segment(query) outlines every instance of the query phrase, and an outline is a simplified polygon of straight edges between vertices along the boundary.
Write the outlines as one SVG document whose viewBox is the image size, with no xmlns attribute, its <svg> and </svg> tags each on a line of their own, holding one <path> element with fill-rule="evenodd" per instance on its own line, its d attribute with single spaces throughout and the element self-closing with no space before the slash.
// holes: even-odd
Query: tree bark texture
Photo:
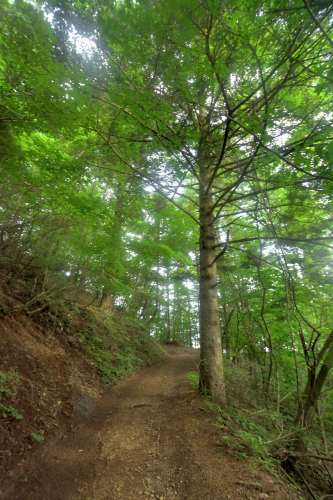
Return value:
<svg viewBox="0 0 333 500">
<path fill-rule="evenodd" d="M 328 377 L 330 371 L 333 367 L 333 332 L 328 337 L 317 359 L 317 369 L 309 370 L 308 379 L 298 410 L 296 418 L 296 423 L 302 427 L 310 427 L 313 415 L 317 406 L 323 387 Z"/>
<path fill-rule="evenodd" d="M 224 404 L 226 400 L 225 391 L 221 338 L 221 330 L 218 306 L 217 283 L 217 275 L 215 241 L 215 235 L 212 208 L 213 201 L 210 189 L 208 189 L 209 183 L 212 173 L 209 163 L 209 153 L 205 141 L 201 141 L 198 155 L 200 178 L 200 315 L 200 392 L 210 395 L 215 402 Z"/>
</svg>

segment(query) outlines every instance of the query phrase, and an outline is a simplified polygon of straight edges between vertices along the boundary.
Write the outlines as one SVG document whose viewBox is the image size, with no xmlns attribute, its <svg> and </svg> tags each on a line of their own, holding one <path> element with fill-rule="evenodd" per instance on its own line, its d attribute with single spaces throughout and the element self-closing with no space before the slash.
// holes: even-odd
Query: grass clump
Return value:
<svg viewBox="0 0 333 500">
<path fill-rule="evenodd" d="M 197 389 L 199 386 L 199 373 L 195 371 L 191 371 L 186 374 L 186 378 L 187 380 L 194 389 Z"/>
<path fill-rule="evenodd" d="M 31 432 L 30 436 L 33 441 L 39 444 L 43 444 L 45 440 L 45 437 L 43 432 Z"/>
<path fill-rule="evenodd" d="M 0 415 L 4 418 L 11 418 L 17 420 L 22 420 L 23 416 L 17 408 L 11 404 L 11 400 L 16 396 L 17 391 L 17 387 L 20 382 L 19 374 L 14 370 L 10 370 L 8 371 L 0 371 Z"/>
<path fill-rule="evenodd" d="M 17 372 L 13 370 L 9 370 L 11 371 L 0 371 L 0 398 L 5 397 L 10 397 L 15 396 L 17 390 L 17 386 L 19 383 L 19 376 Z"/>
</svg>

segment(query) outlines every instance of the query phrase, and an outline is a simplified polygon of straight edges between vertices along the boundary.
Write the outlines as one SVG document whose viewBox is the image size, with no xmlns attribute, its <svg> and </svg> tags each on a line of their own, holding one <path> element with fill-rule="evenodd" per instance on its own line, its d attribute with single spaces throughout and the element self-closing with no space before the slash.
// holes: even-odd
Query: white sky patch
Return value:
<svg viewBox="0 0 333 500">
<path fill-rule="evenodd" d="M 180 61 L 181 62 L 183 62 L 184 61 L 183 54 L 179 52 L 176 52 L 174 55 L 176 59 Z"/>
<path fill-rule="evenodd" d="M 143 236 L 144 235 L 132 232 L 127 232 L 126 235 L 129 239 L 134 240 L 142 240 Z"/>
<path fill-rule="evenodd" d="M 75 50 L 77 54 L 78 54 L 87 59 L 93 58 L 98 52 L 96 41 L 93 37 L 89 37 L 81 35 L 72 24 L 68 36 L 69 41 Z M 45 18 L 49 23 L 54 28 L 54 13 L 46 11 L 44 5 L 41 9 Z M 35 5 L 34 1 L 30 2 Z"/>
<path fill-rule="evenodd" d="M 150 185 L 146 185 L 145 184 L 144 189 L 147 193 L 152 194 L 156 192 L 155 188 L 153 187 L 155 186 Z"/>
<path fill-rule="evenodd" d="M 192 280 L 188 279 L 184 279 L 186 280 L 183 280 L 183 284 L 186 288 L 190 290 L 194 290 L 196 288 L 195 284 Z"/>
<path fill-rule="evenodd" d="M 115 306 L 119 307 L 123 307 L 125 305 L 126 301 L 124 297 L 120 296 L 119 296 L 115 298 L 114 301 Z"/>
<path fill-rule="evenodd" d="M 272 174 L 276 174 L 282 171 L 283 169 L 281 163 L 280 165 L 274 166 L 272 169 Z"/>
<path fill-rule="evenodd" d="M 104 191 L 102 196 L 105 201 L 111 201 L 114 197 L 114 191 L 113 189 L 109 187 L 105 187 L 105 191 Z"/>
<path fill-rule="evenodd" d="M 158 95 L 163 95 L 167 93 L 168 89 L 168 88 L 165 84 L 161 79 L 158 79 L 157 83 L 154 86 L 154 92 Z"/>
<path fill-rule="evenodd" d="M 254 278 L 250 277 L 249 277 L 241 280 L 246 286 L 249 291 L 256 291 L 257 289 L 257 284 Z"/>
<path fill-rule="evenodd" d="M 91 37 L 87 37 L 83 36 L 72 26 L 72 27 L 69 33 L 69 40 L 75 49 L 76 52 L 82 56 L 89 59 L 93 57 L 96 53 L 98 49 L 97 50 L 97 45 L 95 40 Z"/>
<path fill-rule="evenodd" d="M 265 257 L 269 256 L 273 254 L 273 255 L 277 253 L 278 249 L 274 243 L 268 243 L 270 244 L 265 244 L 263 248 L 263 256 Z"/>
<path fill-rule="evenodd" d="M 158 274 L 163 277 L 166 277 L 168 273 L 167 273 L 166 269 L 160 266 L 155 266 L 151 268 L 153 269 L 152 270 L 156 272 Z"/>
<path fill-rule="evenodd" d="M 191 251 L 188 253 L 189 256 L 192 261 L 196 261 L 196 256 L 195 252 Z"/>
<path fill-rule="evenodd" d="M 187 118 L 187 114 L 183 111 L 182 110 L 178 110 L 178 111 L 174 113 L 174 115 L 177 121 L 177 123 L 182 123 Z"/>
<path fill-rule="evenodd" d="M 226 242 L 227 236 L 227 232 L 220 228 L 219 227 L 217 231 L 219 239 L 222 242 Z"/>
<path fill-rule="evenodd" d="M 155 219 L 149 212 L 149 211 L 144 209 L 143 211 L 144 221 L 152 225 L 155 223 Z"/>
<path fill-rule="evenodd" d="M 333 119 L 333 113 L 331 112 L 321 112 L 317 114 L 315 118 L 319 120 L 324 119 L 327 121 L 332 121 Z"/>
<path fill-rule="evenodd" d="M 138 255 L 138 253 L 137 253 L 132 250 L 127 250 L 127 252 L 128 256 L 132 258 L 136 258 Z"/>
<path fill-rule="evenodd" d="M 303 278 L 303 272 L 301 266 L 300 267 L 299 263 L 287 263 L 288 268 L 295 271 L 296 273 L 299 278 Z"/>
<path fill-rule="evenodd" d="M 274 142 L 280 146 L 282 146 L 286 144 L 290 136 L 290 134 L 288 133 L 280 133 L 274 140 Z"/>
<path fill-rule="evenodd" d="M 292 132 L 296 129 L 299 124 L 298 121 L 294 121 L 285 119 L 285 120 L 276 123 L 273 128 L 268 129 L 268 133 L 272 136 L 274 145 L 283 146 L 286 144 L 290 137 Z"/>
<path fill-rule="evenodd" d="M 235 87 L 237 84 L 239 80 L 238 76 L 235 74 L 231 74 L 230 77 L 230 83 L 231 87 Z"/>
</svg>

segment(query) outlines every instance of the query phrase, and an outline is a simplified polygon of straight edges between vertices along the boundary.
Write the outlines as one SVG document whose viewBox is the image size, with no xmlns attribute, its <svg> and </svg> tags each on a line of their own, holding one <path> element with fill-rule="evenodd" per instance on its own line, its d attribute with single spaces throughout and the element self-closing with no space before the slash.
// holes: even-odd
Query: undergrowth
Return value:
<svg viewBox="0 0 333 500">
<path fill-rule="evenodd" d="M 194 389 L 198 388 L 199 384 L 199 376 L 198 372 L 195 371 L 191 371 L 186 374 L 186 377 L 188 381 Z"/>
<path fill-rule="evenodd" d="M 216 420 L 216 424 L 221 431 L 221 440 L 220 444 L 231 451 L 240 458 L 254 457 L 262 462 L 269 467 L 274 466 L 276 462 L 272 456 L 270 448 L 270 444 L 273 440 L 274 428 L 280 427 L 279 416 L 271 410 L 262 409 L 254 412 L 237 405 L 237 401 L 230 402 L 227 407 L 222 407 L 214 403 L 206 396 L 204 410 L 214 413 Z M 197 388 L 199 383 L 199 376 L 198 372 L 192 371 L 187 373 L 186 378 L 193 388 Z"/>
<path fill-rule="evenodd" d="M 322 475 L 320 467 L 304 458 L 304 461 L 299 463 L 298 473 L 292 470 L 288 472 L 289 454 L 302 432 L 302 439 L 307 449 L 314 450 L 314 454 L 324 454 L 319 451 L 323 447 L 321 431 L 319 425 L 310 433 L 303 432 L 295 425 L 293 416 L 295 400 L 284 398 L 283 403 L 277 402 L 273 393 L 269 399 L 264 397 L 263 391 L 259 390 L 258 383 L 250 377 L 246 367 L 234 366 L 226 362 L 225 372 L 228 400 L 227 406 L 222 407 L 212 402 L 208 396 L 204 398 L 203 410 L 213 414 L 215 418 L 216 425 L 220 431 L 220 447 L 240 459 L 251 459 L 258 463 L 271 473 L 279 475 L 287 473 L 291 485 L 299 491 L 299 485 L 304 486 L 305 482 L 300 480 L 306 472 L 307 481 L 311 481 L 311 488 L 317 491 L 327 491 L 326 484 L 330 483 L 331 474 L 326 467 L 328 477 L 321 477 L 319 482 L 318 476 Z M 197 388 L 199 381 L 199 373 L 191 371 L 185 376 L 192 387 Z M 331 440 L 327 443 L 332 446 Z"/>
<path fill-rule="evenodd" d="M 11 403 L 11 399 L 15 397 L 17 391 L 17 387 L 20 382 L 19 376 L 17 372 L 13 370 L 8 371 L 0 371 L 0 414 L 2 417 L 15 419 L 16 420 L 21 420 L 23 417 L 22 413 Z"/>
<path fill-rule="evenodd" d="M 140 326 L 134 322 L 122 317 L 113 318 L 107 317 L 100 313 L 94 313 L 86 323 L 84 328 L 78 334 L 81 344 L 93 362 L 104 384 L 109 384 L 131 373 L 141 366 L 147 365 L 158 359 L 162 354 L 162 350 L 156 342 L 146 333 L 140 330 Z"/>
<path fill-rule="evenodd" d="M 35 266 L 30 273 L 24 274 L 20 278 L 14 274 L 10 279 L 3 280 L 7 285 L 0 289 L 0 317 L 18 314 L 26 314 L 48 334 L 58 338 L 66 344 L 69 343 L 77 347 L 81 347 L 95 367 L 103 383 L 109 384 L 118 379 L 125 376 L 141 366 L 149 364 L 162 355 L 161 349 L 145 330 L 141 322 L 124 313 L 115 310 L 109 311 L 97 306 L 80 304 L 75 301 L 75 292 L 72 297 L 62 286 L 61 279 L 52 275 L 53 282 L 51 287 L 51 276 L 48 277 L 50 289 L 44 287 L 45 275 L 39 267 Z M 0 378 L 0 411 L 15 418 L 20 418 L 19 413 L 6 402 L 1 402 L 1 397 L 7 395 L 1 391 L 10 391 L 15 377 L 9 373 Z M 15 290 L 15 301 L 11 296 L 12 290 Z"/>
</svg>

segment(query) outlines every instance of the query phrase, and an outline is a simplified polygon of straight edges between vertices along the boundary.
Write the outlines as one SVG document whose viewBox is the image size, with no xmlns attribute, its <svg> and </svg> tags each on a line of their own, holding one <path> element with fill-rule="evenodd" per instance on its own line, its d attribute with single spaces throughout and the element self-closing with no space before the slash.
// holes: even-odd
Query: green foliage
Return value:
<svg viewBox="0 0 333 500">
<path fill-rule="evenodd" d="M 234 417 L 238 442 L 264 456 L 267 444 L 286 428 L 294 433 L 293 423 L 309 376 L 318 375 L 332 332 L 333 319 L 332 229 L 332 80 L 331 15 L 328 2 L 310 6 L 323 29 L 317 27 L 304 4 L 293 7 L 289 1 L 192 1 L 146 0 L 122 2 L 58 1 L 33 2 L 4 0 L 0 8 L 0 270 L 9 285 L 13 277 L 39 274 L 21 299 L 29 316 L 40 312 L 56 317 L 65 302 L 102 311 L 112 320 L 95 321 L 80 332 L 80 339 L 105 381 L 109 383 L 150 359 L 153 338 L 198 346 L 198 287 L 200 191 L 210 197 L 217 241 L 216 253 L 225 248 L 217 262 L 219 305 L 229 395 L 250 411 L 260 410 L 252 424 Z M 333 429 L 333 377 L 329 370 L 319 402 L 324 431 L 308 433 L 309 442 L 323 445 L 325 429 L 329 448 Z M 209 184 L 203 187 L 199 166 L 203 144 L 207 149 Z M 0 396 L 11 397 L 16 382 L 0 375 Z M 117 325 L 118 317 L 126 317 L 132 325 Z M 0 305 L 1 315 L 9 314 L 10 307 Z M 221 415 L 221 425 L 229 426 L 227 417 Z M 196 375 L 190 374 L 190 383 L 197 384 Z M 92 46 L 93 58 L 83 49 Z"/>
<path fill-rule="evenodd" d="M 255 455 L 261 458 L 265 458 L 267 455 L 267 448 L 261 437 L 261 436 L 256 433 L 248 431 L 240 431 L 239 433 L 239 437 L 245 442 Z"/>
<path fill-rule="evenodd" d="M 6 397 L 9 398 L 16 395 L 17 387 L 20 381 L 19 374 L 15 371 L 12 370 L 8 371 L 0 371 L 0 398 Z"/>
<path fill-rule="evenodd" d="M 0 402 L 0 414 L 1 416 L 6 418 L 8 417 L 19 421 L 23 419 L 23 415 L 13 406 L 9 404 L 5 404 Z"/>
<path fill-rule="evenodd" d="M 186 378 L 193 388 L 196 389 L 199 387 L 199 373 L 195 371 L 191 371 L 186 374 Z"/>
<path fill-rule="evenodd" d="M 45 437 L 43 433 L 39 432 L 31 432 L 30 436 L 33 441 L 39 444 L 43 444 L 45 440 Z"/>
<path fill-rule="evenodd" d="M 92 322 L 89 328 L 79 333 L 80 341 L 93 361 L 104 383 L 109 384 L 131 373 L 139 367 L 158 359 L 163 353 L 154 341 L 144 333 L 138 334 L 135 330 L 131 333 L 133 325 L 119 318 L 119 324 L 111 320 Z"/>
<path fill-rule="evenodd" d="M 272 445 L 277 437 L 278 429 L 272 422 L 276 423 L 276 415 L 273 409 L 264 410 L 260 408 L 256 411 L 252 412 L 245 409 L 236 407 L 238 401 L 234 400 L 232 405 L 227 408 L 222 408 L 209 402 L 206 404 L 209 411 L 215 414 L 218 427 L 221 429 L 221 445 L 230 449 L 241 458 L 246 458 L 250 456 L 264 465 L 268 467 L 273 467 L 279 463 L 276 457 L 276 450 Z M 286 445 L 287 441 L 282 438 L 278 445 L 282 446 Z M 278 416 L 280 424 L 283 420 L 282 414 Z"/>
<path fill-rule="evenodd" d="M 20 382 L 19 374 L 15 371 L 11 370 L 12 371 L 0 371 L 0 414 L 2 417 L 9 418 L 7 417 L 17 420 L 22 420 L 23 416 L 17 408 L 10 404 L 10 400 L 15 397 L 17 391 L 17 387 Z"/>
<path fill-rule="evenodd" d="M 132 372 L 134 369 L 142 364 L 141 360 L 134 352 L 129 349 L 125 352 L 120 352 L 114 353 L 108 350 L 105 345 L 102 338 L 97 336 L 90 337 L 87 341 L 87 337 L 82 341 L 87 347 L 87 352 L 92 358 L 100 375 L 102 380 L 105 384 L 109 384 L 122 377 Z"/>
</svg>

